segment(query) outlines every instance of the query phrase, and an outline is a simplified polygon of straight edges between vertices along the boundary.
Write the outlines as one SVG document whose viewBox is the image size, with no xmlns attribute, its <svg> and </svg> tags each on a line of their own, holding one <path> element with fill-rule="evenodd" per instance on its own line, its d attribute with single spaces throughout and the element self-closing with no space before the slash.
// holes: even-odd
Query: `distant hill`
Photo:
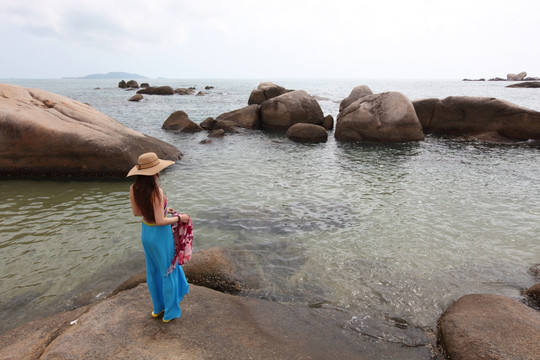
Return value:
<svg viewBox="0 0 540 360">
<path fill-rule="evenodd" d="M 77 79 L 124 79 L 128 80 L 133 79 L 147 79 L 147 77 L 137 74 L 128 73 L 124 72 L 110 72 L 106 74 L 92 74 L 81 77 L 74 77 Z"/>
</svg>

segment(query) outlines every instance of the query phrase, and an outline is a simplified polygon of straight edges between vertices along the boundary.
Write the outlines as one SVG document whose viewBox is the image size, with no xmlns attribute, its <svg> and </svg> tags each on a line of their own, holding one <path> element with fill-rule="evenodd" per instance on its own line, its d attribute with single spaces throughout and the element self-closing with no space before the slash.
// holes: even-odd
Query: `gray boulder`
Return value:
<svg viewBox="0 0 540 360">
<path fill-rule="evenodd" d="M 248 105 L 256 104 L 260 105 L 265 101 L 281 95 L 291 91 L 282 87 L 271 82 L 263 82 L 259 84 L 257 89 L 252 91 L 248 100 Z"/>
<path fill-rule="evenodd" d="M 517 140 L 540 139 L 540 112 L 521 107 L 506 101 L 494 98 L 480 97 L 454 96 L 442 100 L 436 99 L 424 99 L 414 101 L 414 106 L 424 132 L 443 135 L 466 136 L 488 139 L 513 139 Z"/>
<path fill-rule="evenodd" d="M 518 74 L 507 74 L 507 80 L 510 81 L 522 81 L 527 75 L 527 73 L 526 72 L 522 72 Z"/>
<path fill-rule="evenodd" d="M 291 126 L 297 123 L 307 123 L 321 125 L 324 123 L 324 116 L 321 108 L 316 99 L 303 90 L 296 90 L 270 99 L 262 103 L 260 107 L 260 124 L 261 128 L 271 130 L 286 130 Z"/>
<path fill-rule="evenodd" d="M 422 131 L 422 127 L 419 121 L 412 103 L 407 97 L 398 92 L 387 92 L 362 97 L 344 109 L 338 116 L 335 131 L 335 139 L 343 141 L 363 141 L 396 142 L 418 141 L 423 140 L 424 136 Z"/>
<path fill-rule="evenodd" d="M 439 320 L 438 329 L 440 344 L 451 359 L 483 360 L 487 359 L 498 360 L 518 359 L 523 360 L 537 360 L 540 353 L 540 312 L 533 309 L 515 300 L 498 295 L 488 294 L 474 294 L 465 296 L 459 299 L 444 312 Z"/>
<path fill-rule="evenodd" d="M 130 129 L 88 105 L 60 95 L 38 89 L 31 89 L 13 85 L 0 84 L 0 154 L 0 175 L 25 176 L 117 176 L 124 177 L 130 169 L 137 161 L 140 154 L 151 151 L 156 153 L 161 159 L 179 160 L 182 154 L 177 148 L 165 142 Z"/>
<path fill-rule="evenodd" d="M 188 116 L 185 112 L 180 110 L 181 111 L 176 111 L 171 114 L 162 125 L 162 129 L 169 130 L 175 130 L 187 133 L 193 133 L 203 131 L 201 127 L 191 120 L 190 120 Z"/>
<path fill-rule="evenodd" d="M 327 132 L 325 128 L 319 125 L 310 124 L 302 123 L 298 123 L 293 125 L 288 129 L 286 133 L 286 137 L 293 141 L 303 143 L 317 143 L 326 142 L 328 137 Z"/>
<path fill-rule="evenodd" d="M 340 112 L 342 111 L 351 104 L 357 100 L 365 96 L 372 95 L 373 93 L 370 88 L 366 85 L 362 85 L 354 88 L 353 89 L 347 98 L 343 99 L 340 104 L 339 111 Z"/>
</svg>

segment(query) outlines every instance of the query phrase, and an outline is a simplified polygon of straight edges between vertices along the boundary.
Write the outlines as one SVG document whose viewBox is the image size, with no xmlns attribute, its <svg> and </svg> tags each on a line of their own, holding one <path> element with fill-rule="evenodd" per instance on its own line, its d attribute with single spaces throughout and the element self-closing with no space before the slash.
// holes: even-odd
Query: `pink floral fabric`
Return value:
<svg viewBox="0 0 540 360">
<path fill-rule="evenodd" d="M 175 269 L 177 264 L 183 265 L 185 261 L 189 261 L 191 258 L 193 246 L 193 225 L 190 217 L 188 223 L 178 222 L 172 225 L 172 229 L 175 246 L 175 254 L 173 258 L 172 262 L 168 270 L 167 275 L 171 273 Z M 180 216 L 180 213 L 174 212 L 171 216 Z"/>
</svg>

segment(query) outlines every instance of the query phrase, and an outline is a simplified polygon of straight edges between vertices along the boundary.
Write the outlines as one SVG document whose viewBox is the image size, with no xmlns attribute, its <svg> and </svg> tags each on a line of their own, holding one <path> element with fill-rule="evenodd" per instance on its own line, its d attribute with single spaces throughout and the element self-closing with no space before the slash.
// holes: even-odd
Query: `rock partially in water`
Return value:
<svg viewBox="0 0 540 360">
<path fill-rule="evenodd" d="M 531 81 L 529 82 L 523 82 L 510 85 L 509 85 L 505 87 L 512 88 L 540 88 L 540 82 L 535 81 Z"/>
<path fill-rule="evenodd" d="M 324 124 L 324 116 L 321 108 L 315 98 L 303 90 L 296 90 L 273 98 L 262 103 L 260 107 L 260 122 L 261 128 L 271 130 L 286 130 L 291 126 L 297 123 L 308 123 L 318 125 Z"/>
<path fill-rule="evenodd" d="M 444 312 L 439 321 L 439 333 L 440 343 L 450 358 L 477 360 L 484 359 L 505 360 L 510 359 L 537 360 L 540 353 L 540 312 L 512 299 L 503 296 L 490 294 L 473 294 L 464 296 L 459 299 Z"/>
<path fill-rule="evenodd" d="M 424 135 L 422 131 L 422 127 L 419 121 L 412 103 L 406 96 L 398 92 L 386 92 L 386 93 L 364 96 L 355 101 L 338 114 L 335 132 L 335 139 L 342 141 L 366 141 L 389 142 L 396 142 L 419 141 L 424 139 Z"/>
<path fill-rule="evenodd" d="M 213 123 L 212 129 L 223 129 L 230 132 L 233 128 L 237 127 L 249 129 L 259 129 L 259 105 L 249 105 L 249 106 L 219 115 L 215 120 L 215 123 Z"/>
<path fill-rule="evenodd" d="M 163 124 L 161 129 L 168 130 L 174 130 L 187 133 L 193 133 L 203 131 L 203 129 L 199 125 L 192 121 L 184 111 L 180 110 L 172 113 L 169 116 Z"/>
<path fill-rule="evenodd" d="M 540 283 L 534 285 L 525 291 L 524 294 L 528 296 L 529 297 L 529 301 L 538 309 L 540 309 Z"/>
<path fill-rule="evenodd" d="M 141 94 L 137 94 L 133 96 L 129 99 L 129 101 L 136 102 L 137 102 L 143 99 L 143 96 Z"/>
<path fill-rule="evenodd" d="M 13 85 L 0 84 L 0 125 L 2 129 L 0 133 L 0 151 L 3 155 L 0 159 L 0 175 L 21 176 L 113 176 L 124 177 L 143 152 L 154 151 L 160 158 L 170 160 L 179 160 L 182 154 L 177 148 L 165 142 L 130 129 L 88 105 L 60 95 L 38 89 L 31 89 Z"/>
<path fill-rule="evenodd" d="M 175 90 L 172 87 L 168 86 L 164 86 L 154 87 L 150 86 L 137 91 L 138 94 L 159 95 L 171 95 L 175 94 Z"/>
<path fill-rule="evenodd" d="M 328 135 L 325 128 L 319 125 L 300 123 L 292 125 L 287 131 L 286 135 L 290 140 L 301 143 L 317 143 L 326 142 L 328 138 Z"/>
<path fill-rule="evenodd" d="M 335 358 L 364 360 L 391 359 L 431 359 L 431 351 L 426 347 L 405 347 L 400 344 L 378 342 L 371 338 L 359 336 L 355 331 L 346 327 L 349 316 L 346 312 L 325 308 L 294 307 L 267 301 L 233 296 L 193 285 L 181 304 L 182 316 L 166 324 L 150 315 L 152 308 L 151 301 L 146 284 L 141 284 L 132 289 L 123 291 L 112 297 L 86 307 L 63 313 L 22 326 L 0 337 L 0 360 L 15 359 L 162 359 L 166 358 L 185 359 L 331 359 Z"/>
<path fill-rule="evenodd" d="M 484 134 L 497 133 L 503 137 L 517 140 L 540 139 L 540 112 L 518 106 L 510 102 L 494 98 L 458 96 L 452 96 L 441 100 L 432 98 L 414 101 L 414 106 L 424 132 L 442 135 L 463 136 L 479 137 Z"/>
<path fill-rule="evenodd" d="M 247 258 L 250 254 L 245 251 L 228 249 L 220 247 L 214 247 L 196 252 L 193 256 L 192 259 L 184 264 L 183 268 L 189 283 L 202 286 L 222 292 L 235 294 L 243 291 L 249 288 L 258 288 L 258 279 L 247 269 L 246 264 L 252 263 Z"/>
<path fill-rule="evenodd" d="M 507 74 L 507 80 L 510 81 L 521 81 L 527 76 L 527 72 L 523 71 L 518 74 L 510 74 L 512 73 Z"/>
</svg>

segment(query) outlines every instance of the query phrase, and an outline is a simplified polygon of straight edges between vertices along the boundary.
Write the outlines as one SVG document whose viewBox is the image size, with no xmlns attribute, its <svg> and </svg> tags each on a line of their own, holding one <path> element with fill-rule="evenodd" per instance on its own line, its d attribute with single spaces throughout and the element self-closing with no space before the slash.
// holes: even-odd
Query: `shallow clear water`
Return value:
<svg viewBox="0 0 540 360">
<path fill-rule="evenodd" d="M 88 103 L 130 127 L 172 143 L 184 153 L 183 159 L 162 175 L 162 185 L 173 208 L 189 213 L 195 221 L 195 249 L 217 246 L 251 250 L 257 260 L 251 268 L 261 279 L 260 286 L 247 294 L 289 303 L 341 307 L 351 313 L 351 324 L 362 331 L 366 318 L 402 319 L 415 328 L 432 330 L 440 313 L 455 299 L 467 293 L 497 293 L 521 300 L 521 291 L 536 282 L 526 269 L 540 261 L 538 238 L 540 231 L 540 176 L 539 146 L 534 144 L 492 145 L 428 136 L 424 142 L 403 144 L 356 144 L 335 142 L 331 133 L 326 144 L 302 145 L 288 141 L 283 135 L 251 131 L 200 144 L 207 134 L 180 134 L 161 130 L 161 125 L 172 111 L 183 110 L 196 122 L 248 105 L 249 92 L 257 86 L 259 80 L 148 80 L 153 85 L 167 84 L 176 87 L 215 85 L 206 96 L 146 96 L 141 104 L 126 101 L 133 94 L 117 88 L 115 80 L 5 80 L 12 83 L 54 91 Z M 144 270 L 139 223 L 131 214 L 128 197 L 129 182 L 107 181 L 1 180 L 0 185 L 0 314 L 11 321 L 2 323 L 0 332 L 32 318 L 99 298 L 134 272 Z M 487 96 L 501 98 L 540 111 L 539 89 L 505 89 L 505 83 L 468 83 L 456 81 L 276 81 L 274 82 L 292 89 L 304 89 L 318 98 L 325 114 L 336 116 L 340 101 L 355 85 L 368 84 L 374 92 L 397 90 L 412 99 L 456 95 Z M 373 335 L 385 339 L 397 336 L 384 329 Z"/>
</svg>

